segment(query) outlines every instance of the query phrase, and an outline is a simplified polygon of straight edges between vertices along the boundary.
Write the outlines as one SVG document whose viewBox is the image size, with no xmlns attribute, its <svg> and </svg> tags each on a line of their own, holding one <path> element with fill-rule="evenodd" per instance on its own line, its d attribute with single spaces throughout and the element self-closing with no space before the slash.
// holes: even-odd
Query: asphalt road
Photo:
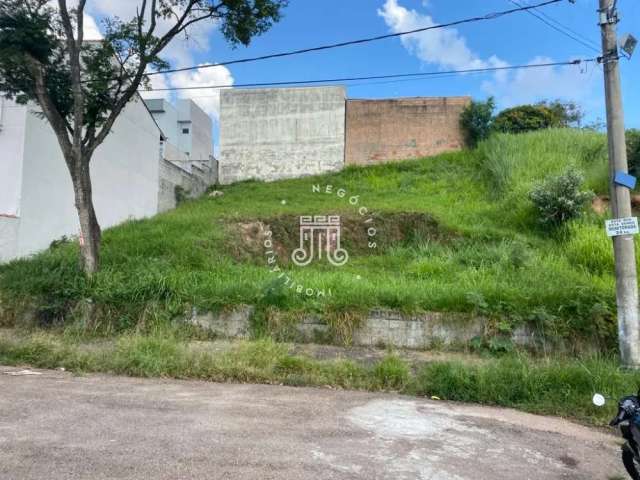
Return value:
<svg viewBox="0 0 640 480">
<path fill-rule="evenodd" d="M 617 438 L 558 419 L 534 416 L 506 410 L 454 404 L 392 395 L 305 388 L 94 376 L 76 377 L 63 372 L 41 371 L 40 375 L 8 375 L 20 369 L 0 367 L 0 480 L 37 479 L 152 479 L 156 480 L 201 479 L 394 479 L 473 480 L 578 479 L 608 479 L 622 474 Z"/>
</svg>

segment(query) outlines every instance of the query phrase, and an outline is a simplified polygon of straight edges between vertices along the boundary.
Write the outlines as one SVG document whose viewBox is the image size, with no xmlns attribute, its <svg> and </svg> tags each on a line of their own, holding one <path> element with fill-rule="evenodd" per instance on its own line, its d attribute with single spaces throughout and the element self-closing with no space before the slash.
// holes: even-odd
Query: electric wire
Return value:
<svg viewBox="0 0 640 480">
<path fill-rule="evenodd" d="M 410 78 L 421 78 L 436 77 L 450 75 L 459 75 L 525 69 L 578 65 L 585 63 L 598 61 L 597 57 L 556 62 L 552 62 L 495 67 L 428 72 L 422 72 L 350 77 L 343 77 L 320 79 L 294 80 L 288 81 L 243 83 L 239 84 L 205 85 L 178 87 L 153 88 L 138 90 L 142 93 L 149 92 L 181 91 L 215 89 L 239 88 L 274 87 L 292 85 L 305 85 L 372 80 L 380 80 Z"/>
<path fill-rule="evenodd" d="M 548 0 L 536 4 L 523 6 L 521 5 L 516 8 L 463 19 L 441 24 L 433 25 L 412 30 L 382 35 L 306 48 L 253 57 L 244 58 L 216 63 L 205 63 L 198 65 L 173 69 L 163 70 L 147 73 L 148 76 L 211 68 L 278 58 L 307 53 L 339 48 L 367 43 L 419 33 L 431 30 L 446 28 L 474 22 L 491 20 L 523 11 L 530 11 L 537 8 L 540 8 L 559 3 L 566 0 Z"/>
<path fill-rule="evenodd" d="M 599 53 L 601 50 L 590 40 L 585 38 L 581 39 L 582 35 L 572 30 L 558 21 L 547 15 L 543 11 L 537 12 L 534 8 L 526 11 L 527 12 L 551 28 L 586 47 L 591 50 Z M 524 6 L 516 0 L 509 0 L 512 4 L 520 7 Z"/>
</svg>

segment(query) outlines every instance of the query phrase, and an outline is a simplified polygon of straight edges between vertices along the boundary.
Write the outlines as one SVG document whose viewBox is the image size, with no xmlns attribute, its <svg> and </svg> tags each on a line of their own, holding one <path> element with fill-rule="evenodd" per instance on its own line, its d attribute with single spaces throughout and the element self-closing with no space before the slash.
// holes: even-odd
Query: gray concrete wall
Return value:
<svg viewBox="0 0 640 480">
<path fill-rule="evenodd" d="M 220 183 L 225 184 L 248 179 L 257 179 L 269 181 L 286 178 L 292 178 L 340 170 L 344 164 L 345 118 L 345 88 L 333 87 L 265 89 L 256 90 L 230 89 L 221 91 L 220 138 L 221 155 L 219 167 Z"/>
<path fill-rule="evenodd" d="M 212 159 L 212 169 L 194 164 L 191 167 L 190 172 L 165 159 L 162 159 L 160 165 L 158 199 L 158 211 L 162 212 L 170 210 L 176 207 L 176 187 L 180 186 L 189 198 L 195 198 L 201 195 L 206 191 L 207 187 L 217 182 L 217 161 Z"/>
<path fill-rule="evenodd" d="M 441 346 L 456 347 L 468 345 L 475 337 L 484 338 L 487 326 L 487 319 L 466 313 L 427 312 L 411 315 L 391 310 L 377 309 L 370 311 L 354 330 L 350 341 L 353 345 L 371 347 L 391 347 L 415 349 L 428 349 Z M 190 318 L 184 319 L 190 323 L 211 331 L 223 337 L 245 337 L 250 330 L 251 318 L 254 311 L 254 307 L 245 305 L 232 310 L 215 313 L 198 313 L 194 311 Z M 271 327 L 271 333 L 279 336 L 284 333 L 288 340 L 307 342 L 330 341 L 335 344 L 340 339 L 332 338 L 329 327 L 322 315 L 305 315 L 298 323 L 283 328 L 293 327 L 295 331 L 283 332 L 276 331 L 281 327 Z M 529 325 L 524 325 L 511 332 L 510 339 L 514 344 L 522 347 L 535 348 L 541 339 Z"/>
</svg>

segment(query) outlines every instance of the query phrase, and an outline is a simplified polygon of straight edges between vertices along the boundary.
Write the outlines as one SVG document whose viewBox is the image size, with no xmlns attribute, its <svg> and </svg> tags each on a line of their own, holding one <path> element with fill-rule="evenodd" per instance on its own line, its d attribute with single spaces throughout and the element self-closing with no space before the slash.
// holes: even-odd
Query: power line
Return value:
<svg viewBox="0 0 640 480">
<path fill-rule="evenodd" d="M 294 50 L 254 57 L 243 58 L 224 62 L 203 64 L 194 66 L 172 69 L 148 73 L 149 76 L 154 75 L 172 73 L 245 63 L 285 57 L 295 55 L 332 49 L 361 44 L 418 33 L 427 31 L 455 26 L 475 22 L 491 20 L 523 11 L 528 11 L 561 2 L 565 0 L 547 0 L 538 4 L 523 6 L 521 5 L 513 9 L 491 13 L 484 15 L 416 29 L 412 30 L 342 42 L 339 43 L 327 44 L 315 47 Z"/>
<path fill-rule="evenodd" d="M 278 86 L 329 83 L 372 80 L 435 77 L 442 76 L 492 72 L 521 69 L 527 69 L 563 66 L 579 65 L 583 63 L 598 61 L 597 57 L 596 58 L 581 59 L 559 62 L 553 62 L 497 67 L 491 67 L 433 72 L 404 73 L 400 74 L 380 75 L 323 79 L 285 81 L 219 85 L 199 86 L 155 88 L 139 90 L 140 93 L 155 91 L 178 91 L 232 88 L 265 87 L 273 87 Z"/>
<path fill-rule="evenodd" d="M 574 31 L 567 26 L 558 21 L 541 11 L 537 12 L 534 8 L 526 11 L 531 15 L 553 29 L 577 42 L 593 51 L 600 53 L 600 48 L 597 48 L 593 42 L 580 34 Z M 513 4 L 522 8 L 522 4 L 515 0 L 508 0 Z"/>
</svg>

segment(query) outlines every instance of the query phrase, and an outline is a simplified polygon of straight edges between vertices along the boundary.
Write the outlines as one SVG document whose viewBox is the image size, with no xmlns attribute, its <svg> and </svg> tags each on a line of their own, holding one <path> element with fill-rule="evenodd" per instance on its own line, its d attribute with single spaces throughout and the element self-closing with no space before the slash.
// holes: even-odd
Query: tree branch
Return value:
<svg viewBox="0 0 640 480">
<path fill-rule="evenodd" d="M 78 28 L 78 42 L 74 36 L 73 26 L 69 12 L 66 4 L 66 0 L 58 0 L 60 13 L 65 33 L 67 46 L 69 50 L 69 57 L 71 76 L 72 90 L 74 102 L 73 113 L 73 148 L 76 158 L 81 158 L 83 121 L 84 119 L 84 96 L 81 81 L 81 76 L 80 53 L 82 45 L 78 43 L 82 37 L 82 20 L 79 21 Z M 76 14 L 82 19 L 85 0 L 81 0 Z"/>
<path fill-rule="evenodd" d="M 66 160 L 73 149 L 67 130 L 68 126 L 65 120 L 57 109 L 46 88 L 45 80 L 42 71 L 40 62 L 30 54 L 26 52 L 25 56 L 27 67 L 33 78 L 35 83 L 35 94 L 46 117 L 53 129 Z"/>
<path fill-rule="evenodd" d="M 78 50 L 80 50 L 84 39 L 84 33 L 83 29 L 84 23 L 84 11 L 86 0 L 80 0 L 77 9 L 76 13 L 77 21 L 76 19 L 77 25 L 77 36 L 76 45 Z"/>
<path fill-rule="evenodd" d="M 166 46 L 173 38 L 181 32 L 181 28 L 183 24 L 192 12 L 193 8 L 197 3 L 198 0 L 189 0 L 182 15 L 177 17 L 178 19 L 175 25 L 166 33 L 160 38 L 158 42 L 154 48 L 149 54 L 150 57 L 154 57 L 158 55 Z"/>
<path fill-rule="evenodd" d="M 144 22 L 144 17 L 146 12 L 147 0 L 143 0 L 142 4 L 139 10 L 137 7 L 136 10 L 138 35 L 140 39 L 144 38 L 143 34 L 142 29 Z"/>
</svg>

